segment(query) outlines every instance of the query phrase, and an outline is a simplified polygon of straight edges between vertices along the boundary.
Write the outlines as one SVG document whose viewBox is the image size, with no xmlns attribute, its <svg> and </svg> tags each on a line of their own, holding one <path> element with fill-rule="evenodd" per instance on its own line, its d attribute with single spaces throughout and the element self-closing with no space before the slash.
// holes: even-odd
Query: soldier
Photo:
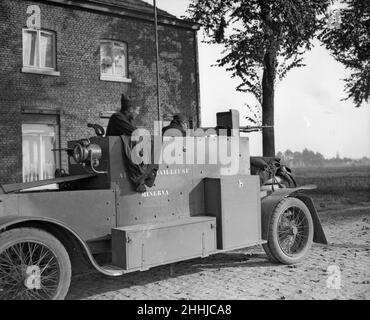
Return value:
<svg viewBox="0 0 370 320">
<path fill-rule="evenodd" d="M 139 107 L 134 107 L 129 99 L 122 93 L 121 100 L 121 110 L 118 112 L 112 115 L 109 121 L 107 129 L 106 136 L 120 136 L 122 141 L 122 154 L 129 178 L 134 188 L 138 192 L 146 192 L 146 186 L 151 187 L 153 186 L 156 176 L 158 168 L 158 164 L 144 164 L 143 162 L 139 164 L 133 161 L 133 149 L 137 143 L 137 141 L 132 141 L 131 138 L 133 132 L 137 129 L 132 122 L 135 116 L 139 115 Z M 139 155 L 141 157 L 143 153 L 141 151 Z"/>
<path fill-rule="evenodd" d="M 131 101 L 122 93 L 121 100 L 121 107 L 120 111 L 112 115 L 109 121 L 106 132 L 106 136 L 119 136 L 123 135 L 130 136 L 137 128 L 133 125 L 132 121 L 139 113 L 140 108 L 133 106 Z"/>
<path fill-rule="evenodd" d="M 186 136 L 187 122 L 187 118 L 182 114 L 178 113 L 173 116 L 173 119 L 168 126 L 162 128 L 162 135 L 165 136 Z"/>
</svg>

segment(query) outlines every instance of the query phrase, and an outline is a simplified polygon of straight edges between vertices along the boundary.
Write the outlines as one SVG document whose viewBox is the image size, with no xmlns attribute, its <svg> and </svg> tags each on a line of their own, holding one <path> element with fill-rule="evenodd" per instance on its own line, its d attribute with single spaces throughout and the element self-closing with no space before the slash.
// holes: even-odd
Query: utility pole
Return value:
<svg viewBox="0 0 370 320">
<path fill-rule="evenodd" d="M 157 92 L 157 120 L 161 122 L 160 105 L 160 86 L 159 67 L 159 53 L 158 34 L 158 22 L 157 11 L 156 0 L 153 0 L 154 12 L 155 33 L 155 37 L 156 57 L 156 72 Z"/>
</svg>

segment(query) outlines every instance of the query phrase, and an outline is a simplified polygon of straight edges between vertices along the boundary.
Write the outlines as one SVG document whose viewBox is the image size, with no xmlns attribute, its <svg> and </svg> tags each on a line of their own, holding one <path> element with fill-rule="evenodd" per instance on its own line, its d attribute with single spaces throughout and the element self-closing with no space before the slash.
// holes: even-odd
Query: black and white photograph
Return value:
<svg viewBox="0 0 370 320">
<path fill-rule="evenodd" d="M 370 0 L 0 0 L 0 300 L 129 300 L 130 319 L 213 317 L 230 319 L 236 315 L 236 303 L 248 300 L 370 300 Z"/>
</svg>

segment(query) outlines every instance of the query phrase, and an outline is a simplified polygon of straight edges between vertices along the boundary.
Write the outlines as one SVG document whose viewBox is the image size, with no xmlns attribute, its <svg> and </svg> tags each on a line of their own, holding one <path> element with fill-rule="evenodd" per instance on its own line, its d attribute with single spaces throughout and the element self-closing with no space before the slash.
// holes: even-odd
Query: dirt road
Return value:
<svg viewBox="0 0 370 320">
<path fill-rule="evenodd" d="M 268 261 L 262 247 L 257 247 L 220 254 L 201 259 L 196 259 L 175 264 L 171 275 L 169 266 L 158 267 L 145 272 L 138 272 L 115 278 L 111 278 L 95 273 L 72 278 L 71 290 L 66 299 L 370 299 L 370 206 L 360 208 L 348 208 L 344 210 L 324 211 L 320 213 L 323 226 L 330 244 L 326 246 L 315 244 L 311 250 L 309 257 L 303 262 L 295 266 L 288 266 L 273 264 Z"/>
</svg>

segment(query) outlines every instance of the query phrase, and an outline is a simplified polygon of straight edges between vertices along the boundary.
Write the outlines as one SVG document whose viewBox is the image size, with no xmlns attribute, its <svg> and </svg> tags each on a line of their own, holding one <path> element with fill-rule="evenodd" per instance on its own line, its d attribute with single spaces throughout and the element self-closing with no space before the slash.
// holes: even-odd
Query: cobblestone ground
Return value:
<svg viewBox="0 0 370 320">
<path fill-rule="evenodd" d="M 143 272 L 137 272 L 114 278 L 108 277 L 95 273 L 78 276 L 73 278 L 68 299 L 370 299 L 370 208 L 355 208 L 334 212 L 324 212 L 320 214 L 324 229 L 330 244 L 327 246 L 314 244 L 306 260 L 295 266 L 287 266 L 270 263 L 261 247 L 256 247 L 219 254 L 204 258 L 195 259 L 174 264 L 171 274 L 169 266 L 162 266 Z M 340 288 L 336 289 L 328 288 L 327 284 L 329 276 L 327 270 L 330 265 L 338 266 L 340 270 Z"/>
</svg>

